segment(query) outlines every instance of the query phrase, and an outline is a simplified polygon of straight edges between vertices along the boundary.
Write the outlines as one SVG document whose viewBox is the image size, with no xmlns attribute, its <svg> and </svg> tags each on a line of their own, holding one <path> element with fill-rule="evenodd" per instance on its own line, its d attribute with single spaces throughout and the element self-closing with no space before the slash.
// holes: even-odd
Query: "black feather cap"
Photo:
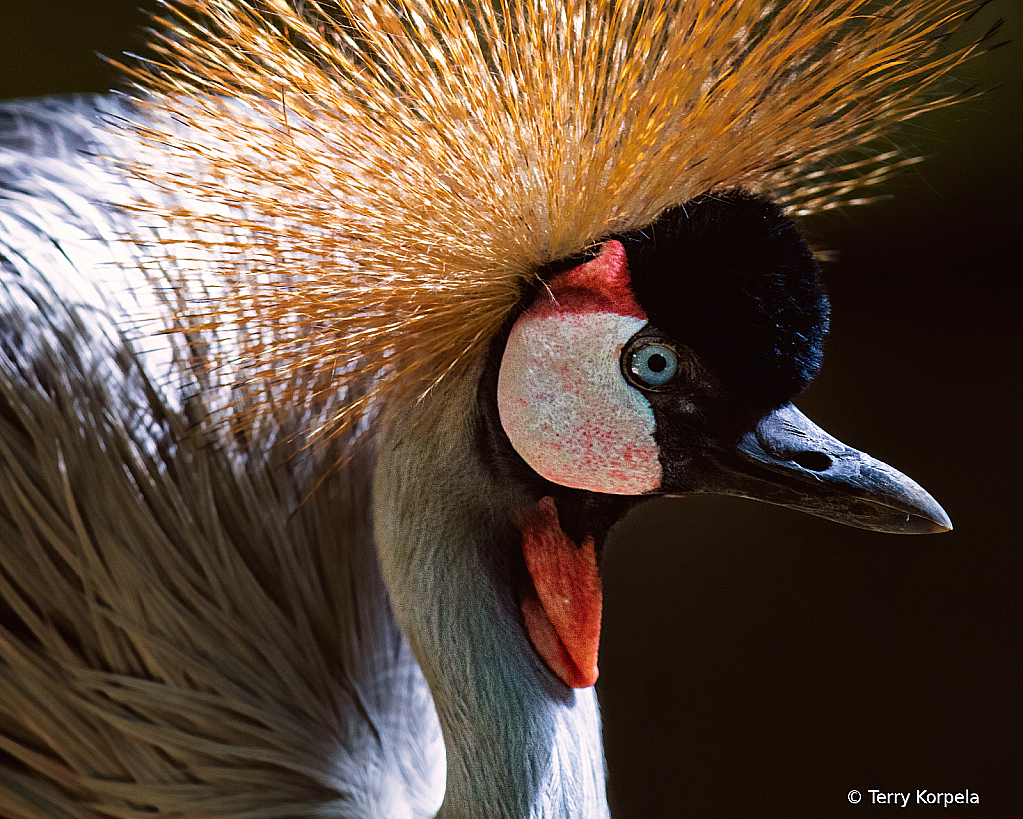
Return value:
<svg viewBox="0 0 1023 819">
<path fill-rule="evenodd" d="M 739 191 L 702 196 L 667 211 L 649 227 L 612 237 L 624 245 L 636 298 L 655 328 L 690 348 L 732 389 L 767 410 L 784 404 L 809 384 L 821 367 L 824 338 L 828 328 L 829 306 L 818 265 L 795 223 L 767 198 Z"/>
</svg>

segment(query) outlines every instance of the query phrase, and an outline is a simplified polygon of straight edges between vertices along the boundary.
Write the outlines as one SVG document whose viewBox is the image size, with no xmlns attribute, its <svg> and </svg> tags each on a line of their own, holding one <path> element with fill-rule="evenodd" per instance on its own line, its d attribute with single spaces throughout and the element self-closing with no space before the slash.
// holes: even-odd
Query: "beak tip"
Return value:
<svg viewBox="0 0 1023 819">
<path fill-rule="evenodd" d="M 921 510 L 923 515 L 906 515 L 907 531 L 914 533 L 929 534 L 937 534 L 953 531 L 953 525 L 945 510 L 932 499 L 928 498 L 931 502 L 926 509 Z"/>
</svg>

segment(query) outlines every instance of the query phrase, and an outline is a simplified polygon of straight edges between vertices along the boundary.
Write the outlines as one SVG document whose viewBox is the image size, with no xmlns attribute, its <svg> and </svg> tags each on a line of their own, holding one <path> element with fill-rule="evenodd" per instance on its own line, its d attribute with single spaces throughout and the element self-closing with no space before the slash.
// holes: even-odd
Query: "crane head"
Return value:
<svg viewBox="0 0 1023 819">
<path fill-rule="evenodd" d="M 668 211 L 649 228 L 607 239 L 590 259 L 555 273 L 512 326 L 501 361 L 497 392 L 499 419 L 511 445 L 534 471 L 555 484 L 599 493 L 631 495 L 733 494 L 789 506 L 847 524 L 880 531 L 914 533 L 946 531 L 952 527 L 942 508 L 915 482 L 885 464 L 836 440 L 810 421 L 790 403 L 819 371 L 829 309 L 816 262 L 794 223 L 767 199 L 740 192 L 704 197 Z"/>
<path fill-rule="evenodd" d="M 511 327 L 500 362 L 495 396 L 500 424 L 512 448 L 544 482 L 600 496 L 646 496 L 709 493 L 736 495 L 787 506 L 850 525 L 886 532 L 921 533 L 951 530 L 950 518 L 928 493 L 901 472 L 831 437 L 790 403 L 819 371 L 830 309 L 816 262 L 794 223 L 767 199 L 740 191 L 703 197 L 668 211 L 647 229 L 608 238 L 590 256 L 557 266 Z M 578 688 L 595 682 L 600 606 L 600 583 L 594 535 L 568 536 L 564 507 L 544 497 L 522 522 L 523 552 L 532 583 L 520 591 L 525 626 L 538 653 L 563 681 Z"/>
</svg>

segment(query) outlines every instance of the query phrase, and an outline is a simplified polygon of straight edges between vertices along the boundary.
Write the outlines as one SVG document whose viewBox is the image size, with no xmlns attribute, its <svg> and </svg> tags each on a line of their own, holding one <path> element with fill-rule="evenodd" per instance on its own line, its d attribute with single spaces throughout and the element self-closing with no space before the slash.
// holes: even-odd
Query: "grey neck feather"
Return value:
<svg viewBox="0 0 1023 819">
<path fill-rule="evenodd" d="M 521 487 L 501 484 L 483 464 L 476 441 L 478 368 L 453 389 L 432 395 L 392 421 L 378 461 L 374 489 L 375 538 L 394 609 L 431 688 L 444 735 L 447 755 L 447 790 L 438 818 L 450 819 L 597 819 L 608 816 L 598 707 L 594 691 L 569 689 L 543 665 L 530 645 L 520 622 L 514 580 L 520 547 L 514 518 L 533 501 Z"/>
</svg>

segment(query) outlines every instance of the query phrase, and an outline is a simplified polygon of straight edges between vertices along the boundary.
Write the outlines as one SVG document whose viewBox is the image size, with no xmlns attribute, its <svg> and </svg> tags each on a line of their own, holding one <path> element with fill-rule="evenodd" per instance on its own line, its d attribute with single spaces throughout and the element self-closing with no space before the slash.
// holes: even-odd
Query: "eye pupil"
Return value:
<svg viewBox="0 0 1023 819">
<path fill-rule="evenodd" d="M 650 370 L 656 373 L 660 373 L 664 371 L 668 364 L 666 359 L 663 355 L 655 353 L 648 358 L 647 365 Z"/>
</svg>

